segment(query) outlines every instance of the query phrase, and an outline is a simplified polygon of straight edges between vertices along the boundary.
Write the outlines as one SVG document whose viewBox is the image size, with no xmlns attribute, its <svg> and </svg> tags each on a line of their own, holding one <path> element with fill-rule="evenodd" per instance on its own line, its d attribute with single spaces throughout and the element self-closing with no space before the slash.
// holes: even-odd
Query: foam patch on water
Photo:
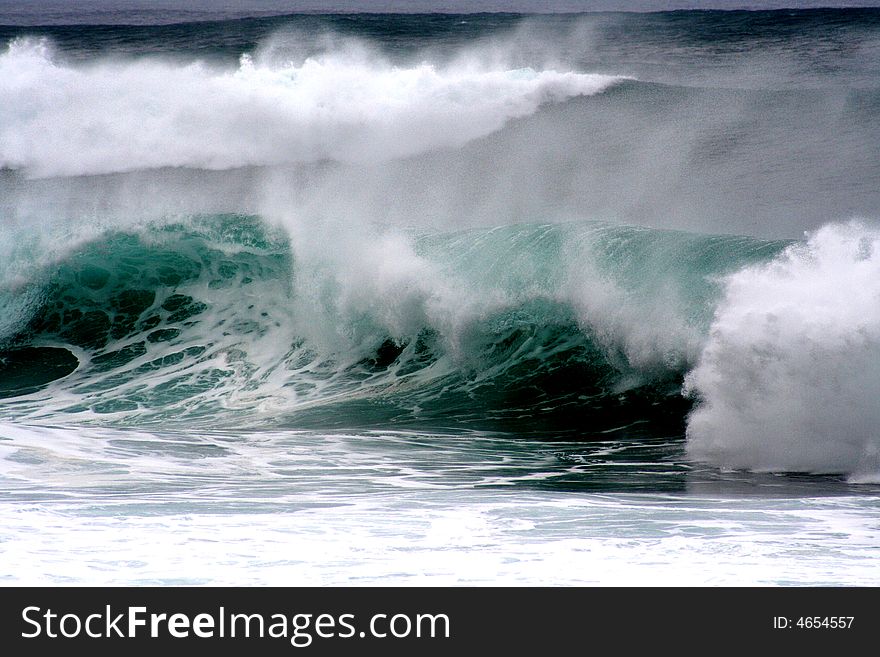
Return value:
<svg viewBox="0 0 880 657">
<path fill-rule="evenodd" d="M 470 492 L 457 495 L 403 494 L 400 504 L 376 500 L 290 513 L 207 513 L 122 515 L 111 507 L 84 516 L 74 506 L 0 505 L 6 575 L 0 579 L 4 585 L 575 585 L 655 586 L 748 585 L 877 585 L 879 580 L 872 556 L 878 539 L 872 513 L 864 506 L 841 513 L 842 500 L 800 501 L 795 506 L 730 502 L 725 510 L 719 500 L 676 501 L 658 497 L 588 496 L 572 499 L 547 494 L 514 500 L 497 493 L 482 495 L 478 504 Z"/>
</svg>

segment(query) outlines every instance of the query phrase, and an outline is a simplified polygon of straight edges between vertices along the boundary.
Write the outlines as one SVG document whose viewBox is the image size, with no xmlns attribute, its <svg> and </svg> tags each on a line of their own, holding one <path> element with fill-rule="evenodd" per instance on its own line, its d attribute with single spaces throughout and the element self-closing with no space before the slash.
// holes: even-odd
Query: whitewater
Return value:
<svg viewBox="0 0 880 657">
<path fill-rule="evenodd" d="M 880 161 L 879 11 L 878 10 L 555 15 L 289 15 L 136 21 L 108 14 L 93 24 L 15 16 L 0 24 L 0 506 L 4 584 L 195 584 L 876 585 L 880 472 Z"/>
</svg>

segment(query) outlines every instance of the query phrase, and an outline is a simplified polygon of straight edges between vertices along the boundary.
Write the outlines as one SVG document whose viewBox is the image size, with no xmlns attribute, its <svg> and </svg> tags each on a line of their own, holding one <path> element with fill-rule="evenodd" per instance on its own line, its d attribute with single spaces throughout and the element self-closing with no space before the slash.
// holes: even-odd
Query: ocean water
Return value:
<svg viewBox="0 0 880 657">
<path fill-rule="evenodd" d="M 880 9 L 553 14 L 286 14 L 268 9 L 247 17 L 228 8 L 187 13 L 148 3 L 124 10 L 1 7 L 0 34 L 0 582 L 7 584 L 879 585 L 880 528 Z"/>
</svg>

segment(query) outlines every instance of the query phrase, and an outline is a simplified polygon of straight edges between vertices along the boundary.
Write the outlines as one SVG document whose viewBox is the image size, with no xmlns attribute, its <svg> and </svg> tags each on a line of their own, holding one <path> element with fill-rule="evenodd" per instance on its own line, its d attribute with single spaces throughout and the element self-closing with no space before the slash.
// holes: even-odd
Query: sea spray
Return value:
<svg viewBox="0 0 880 657">
<path fill-rule="evenodd" d="M 880 478 L 880 320 L 880 231 L 876 226 L 856 222 L 826 226 L 809 236 L 807 242 L 794 244 L 770 262 L 745 268 L 725 279 L 725 294 L 717 309 L 708 340 L 696 368 L 687 376 L 687 388 L 700 402 L 688 420 L 688 450 L 692 457 L 729 467 L 768 471 L 795 471 L 848 474 L 863 480 Z"/>
</svg>

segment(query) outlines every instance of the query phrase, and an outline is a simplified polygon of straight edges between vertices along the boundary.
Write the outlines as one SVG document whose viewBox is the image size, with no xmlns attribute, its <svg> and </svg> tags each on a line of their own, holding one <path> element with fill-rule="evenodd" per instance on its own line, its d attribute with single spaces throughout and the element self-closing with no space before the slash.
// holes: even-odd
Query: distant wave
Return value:
<svg viewBox="0 0 880 657">
<path fill-rule="evenodd" d="M 47 40 L 14 39 L 0 59 L 0 167 L 23 169 L 32 176 L 99 174 L 162 167 L 183 167 L 213 169 L 319 161 L 376 162 L 460 145 L 499 130 L 507 121 L 534 113 L 542 105 L 600 92 L 623 78 L 566 71 L 490 68 L 462 63 L 445 67 L 424 63 L 408 67 L 393 66 L 365 51 L 332 51 L 297 62 L 261 63 L 244 54 L 237 70 L 216 69 L 201 63 L 177 64 L 155 60 L 120 62 L 102 61 L 76 67 L 55 61 Z"/>
</svg>

